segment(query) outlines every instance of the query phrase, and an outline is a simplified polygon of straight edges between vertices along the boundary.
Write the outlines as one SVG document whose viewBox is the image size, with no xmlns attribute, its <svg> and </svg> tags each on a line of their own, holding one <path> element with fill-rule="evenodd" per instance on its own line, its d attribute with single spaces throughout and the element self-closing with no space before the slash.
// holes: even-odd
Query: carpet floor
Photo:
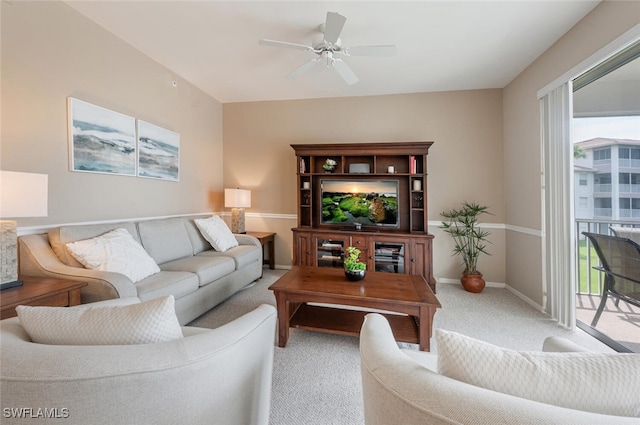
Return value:
<svg viewBox="0 0 640 425">
<path fill-rule="evenodd" d="M 364 425 L 358 345 L 358 338 L 292 329 L 286 348 L 275 347 L 271 412 L 270 423 L 274 425 Z M 568 331 L 560 327 L 544 315 L 505 289 L 487 288 L 480 294 L 467 293 L 460 285 L 440 284 L 437 288 L 437 296 L 442 305 L 435 315 L 433 327 L 456 331 L 493 344 L 517 350 L 540 350 L 545 337 L 555 335 L 562 336 L 594 351 L 613 352 L 609 348 L 580 330 Z M 287 271 L 265 269 L 263 278 L 252 286 L 236 294 L 226 301 L 193 321 L 188 325 L 209 328 L 215 328 L 252 310 L 261 303 L 275 305 L 275 299 L 268 287 Z M 417 349 L 417 344 L 402 344 L 402 348 Z M 432 352 L 438 352 L 433 338 L 431 342 Z"/>
</svg>

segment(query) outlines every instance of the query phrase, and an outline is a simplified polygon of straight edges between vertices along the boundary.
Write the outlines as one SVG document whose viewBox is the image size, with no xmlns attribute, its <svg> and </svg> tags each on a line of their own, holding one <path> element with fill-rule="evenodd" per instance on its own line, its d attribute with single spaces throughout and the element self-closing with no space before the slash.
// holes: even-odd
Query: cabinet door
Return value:
<svg viewBox="0 0 640 425">
<path fill-rule="evenodd" d="M 344 253 L 349 241 L 349 235 L 318 234 L 314 235 L 316 260 L 316 266 L 321 267 L 344 267 Z"/>
<path fill-rule="evenodd" d="M 409 272 L 408 265 L 408 253 L 409 248 L 407 242 L 390 238 L 377 237 L 373 239 L 369 258 L 372 262 L 373 270 L 382 272 L 399 273 L 404 274 Z"/>
<path fill-rule="evenodd" d="M 435 292 L 435 284 L 433 280 L 431 245 L 431 239 L 411 239 L 410 260 L 410 266 L 409 273 L 423 276 L 434 292 Z"/>
<path fill-rule="evenodd" d="M 366 265 L 368 270 L 373 270 L 373 264 L 370 260 L 369 249 L 369 238 L 361 234 L 351 234 L 351 246 L 352 246 L 360 250 L 361 252 L 359 256 L 360 261 L 364 262 Z"/>
<path fill-rule="evenodd" d="M 296 244 L 294 248 L 294 260 L 293 258 L 294 265 L 305 266 L 313 266 L 312 256 L 313 252 L 311 244 L 311 234 L 307 233 L 297 233 L 297 237 L 295 238 Z"/>
</svg>

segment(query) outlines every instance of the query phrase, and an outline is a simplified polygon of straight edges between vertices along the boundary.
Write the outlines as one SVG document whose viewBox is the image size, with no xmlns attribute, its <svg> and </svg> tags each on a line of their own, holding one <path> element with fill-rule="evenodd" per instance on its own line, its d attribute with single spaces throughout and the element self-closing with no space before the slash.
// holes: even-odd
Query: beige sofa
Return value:
<svg viewBox="0 0 640 425">
<path fill-rule="evenodd" d="M 19 238 L 20 275 L 55 277 L 89 282 L 81 291 L 82 303 L 87 303 L 116 298 L 137 297 L 143 301 L 167 295 L 174 295 L 176 313 L 181 324 L 185 325 L 262 276 L 262 248 L 258 239 L 245 235 L 234 235 L 240 245 L 223 252 L 218 252 L 203 238 L 193 219 L 206 217 L 185 216 L 145 221 L 63 226 L 52 229 L 47 234 L 27 235 Z M 160 267 L 161 271 L 135 283 L 121 273 L 85 269 L 69 252 L 66 243 L 92 238 L 118 228 L 125 228 Z"/>
<path fill-rule="evenodd" d="M 437 354 L 399 349 L 388 323 L 384 317 L 378 314 L 367 314 L 360 337 L 361 368 L 365 419 L 366 425 L 406 425 L 447 424 L 526 425 L 530 424 L 561 425 L 579 424 L 586 425 L 613 425 L 640 424 L 640 418 L 604 415 L 554 406 L 489 390 L 452 379 L 437 372 Z M 545 349 L 551 351 L 570 351 L 572 344 L 550 339 L 545 342 Z"/>
<path fill-rule="evenodd" d="M 162 343 L 131 345 L 70 346 L 37 344 L 32 342 L 17 317 L 0 321 L 0 383 L 2 424 L 27 424 L 60 423 L 72 425 L 129 424 L 143 425 L 208 424 L 267 425 L 269 420 L 276 313 L 274 306 L 262 305 L 251 312 L 217 329 L 182 327 L 184 338 Z"/>
</svg>

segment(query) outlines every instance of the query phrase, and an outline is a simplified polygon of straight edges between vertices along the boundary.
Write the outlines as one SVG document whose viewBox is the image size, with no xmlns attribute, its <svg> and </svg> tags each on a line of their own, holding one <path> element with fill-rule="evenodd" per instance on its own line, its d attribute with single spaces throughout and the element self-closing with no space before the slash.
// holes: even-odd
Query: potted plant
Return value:
<svg viewBox="0 0 640 425">
<path fill-rule="evenodd" d="M 354 247 L 347 247 L 344 261 L 344 265 L 345 275 L 349 281 L 359 281 L 365 277 L 366 269 L 366 263 L 359 261 L 360 250 Z"/>
<path fill-rule="evenodd" d="M 325 162 L 322 166 L 325 171 L 328 172 L 332 172 L 337 164 L 337 163 L 335 160 L 331 158 L 327 158 Z"/>
<path fill-rule="evenodd" d="M 449 220 L 442 222 L 442 227 L 444 231 L 452 236 L 455 245 L 453 250 L 454 254 L 459 254 L 462 258 L 465 267 L 461 282 L 466 291 L 478 293 L 484 289 L 485 283 L 481 273 L 477 269 L 478 260 L 481 254 L 485 254 L 490 255 L 486 249 L 487 237 L 491 234 L 487 231 L 479 229 L 478 217 L 483 214 L 490 214 L 487 206 L 482 206 L 476 203 L 471 203 L 464 201 L 460 209 L 454 209 L 442 212 L 441 215 Z"/>
</svg>

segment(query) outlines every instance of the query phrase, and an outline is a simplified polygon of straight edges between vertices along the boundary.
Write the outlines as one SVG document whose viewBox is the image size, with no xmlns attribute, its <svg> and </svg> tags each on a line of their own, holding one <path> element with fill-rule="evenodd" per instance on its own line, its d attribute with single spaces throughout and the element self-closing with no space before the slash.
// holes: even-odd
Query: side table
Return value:
<svg viewBox="0 0 640 425">
<path fill-rule="evenodd" d="M 268 244 L 268 260 L 263 260 L 263 264 L 268 264 L 271 270 L 275 269 L 275 253 L 274 240 L 276 233 L 268 232 L 259 232 L 247 231 L 246 234 L 257 238 L 260 242 L 263 248 Z"/>
<path fill-rule="evenodd" d="M 17 316 L 15 308 L 19 305 L 42 306 L 72 306 L 80 304 L 80 288 L 87 286 L 87 282 L 76 281 L 54 278 L 46 278 L 22 276 L 19 278 L 24 282 L 22 286 L 7 289 L 0 291 L 0 319 Z"/>
</svg>

